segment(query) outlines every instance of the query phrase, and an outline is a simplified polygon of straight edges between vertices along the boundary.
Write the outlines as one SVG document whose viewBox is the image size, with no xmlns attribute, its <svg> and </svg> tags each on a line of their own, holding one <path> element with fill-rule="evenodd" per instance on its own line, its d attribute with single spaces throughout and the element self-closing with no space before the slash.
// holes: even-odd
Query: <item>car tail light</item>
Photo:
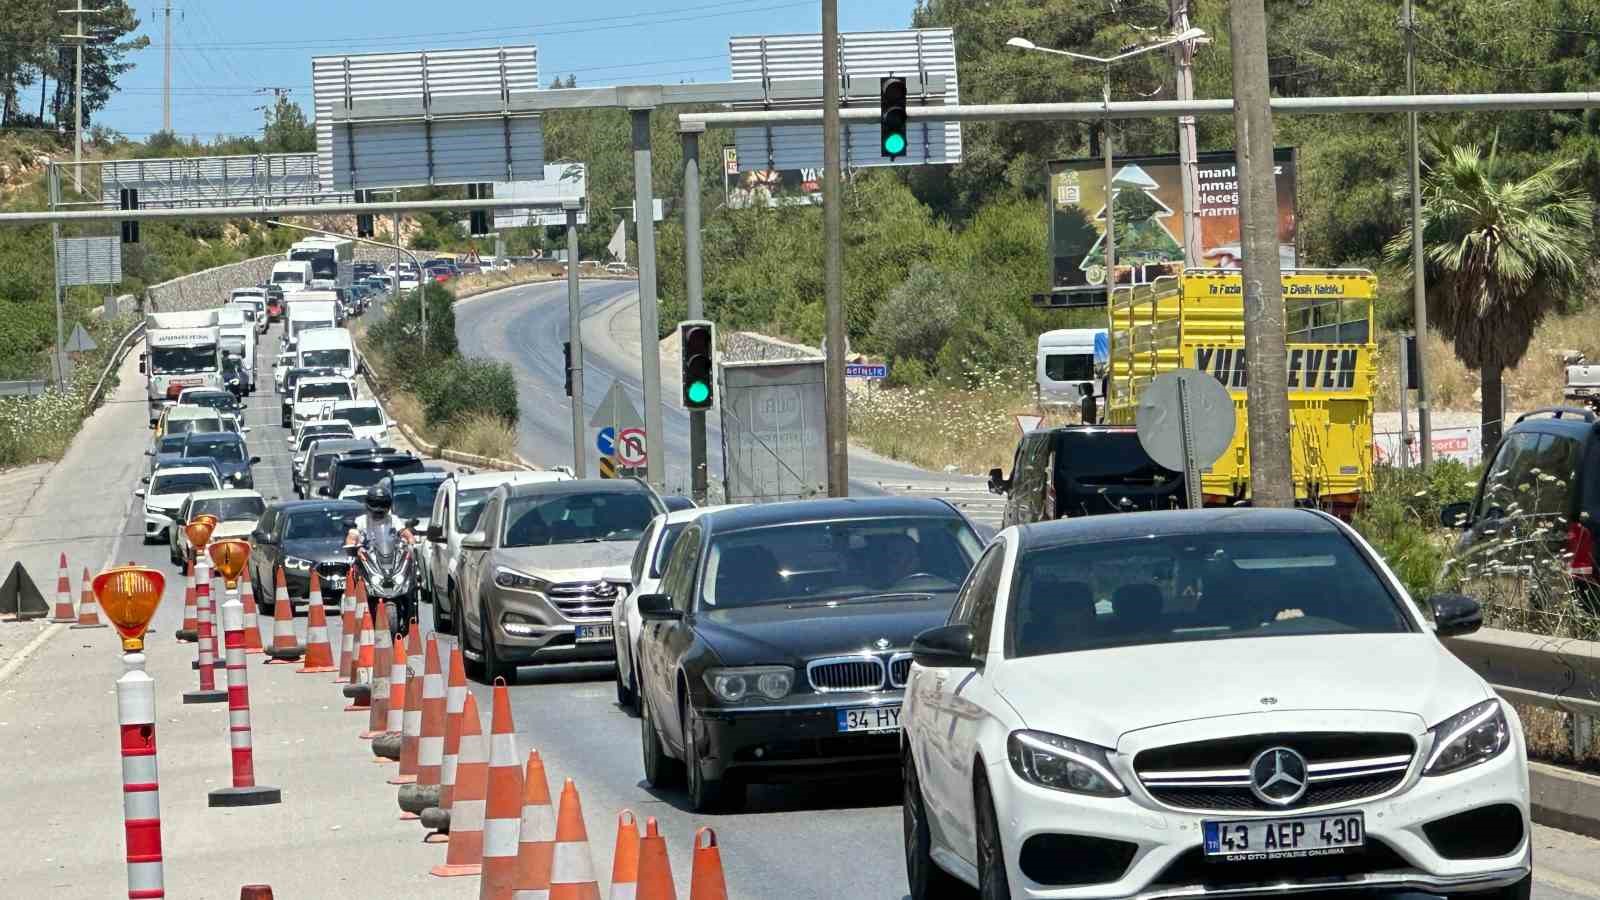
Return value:
<svg viewBox="0 0 1600 900">
<path fill-rule="evenodd" d="M 1570 556 L 1568 564 L 1570 574 L 1574 576 L 1591 576 L 1595 573 L 1594 540 L 1592 532 L 1581 522 L 1571 522 L 1569 527 L 1566 551 Z"/>
</svg>

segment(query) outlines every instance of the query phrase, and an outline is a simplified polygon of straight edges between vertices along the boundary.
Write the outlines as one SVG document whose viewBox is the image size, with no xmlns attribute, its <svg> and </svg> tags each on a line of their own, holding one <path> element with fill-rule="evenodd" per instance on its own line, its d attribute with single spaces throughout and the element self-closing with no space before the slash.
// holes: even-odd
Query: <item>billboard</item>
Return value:
<svg viewBox="0 0 1600 900">
<path fill-rule="evenodd" d="M 587 164 L 579 161 L 544 165 L 542 181 L 492 182 L 494 198 L 527 199 L 531 206 L 557 207 L 565 200 L 585 201 L 587 194 Z M 566 218 L 563 209 L 494 209 L 494 226 L 495 230 L 534 225 L 551 227 L 565 225 Z M 578 215 L 578 224 L 587 225 L 587 209 L 580 209 Z"/>
<path fill-rule="evenodd" d="M 801 168 L 803 169 L 746 171 L 725 177 L 727 190 L 726 205 L 730 208 L 747 208 L 765 206 L 770 208 L 801 205 L 820 205 L 822 201 L 821 185 L 823 169 L 819 168 Z"/>
<path fill-rule="evenodd" d="M 1186 221 L 1179 161 L 1175 155 L 1113 158 L 1116 226 L 1114 283 L 1118 286 L 1143 284 L 1183 270 Z M 1049 166 L 1048 227 L 1052 265 L 1051 286 L 1054 292 L 1104 291 L 1107 279 L 1104 248 L 1105 216 L 1104 160 L 1096 158 L 1050 162 Z M 1222 268 L 1237 267 L 1242 257 L 1238 210 L 1239 190 L 1236 162 L 1232 150 L 1197 154 L 1197 192 L 1200 258 L 1196 265 Z M 1297 264 L 1296 236 L 1295 149 L 1281 147 L 1273 152 L 1277 179 L 1277 227 L 1281 267 L 1292 268 Z"/>
</svg>

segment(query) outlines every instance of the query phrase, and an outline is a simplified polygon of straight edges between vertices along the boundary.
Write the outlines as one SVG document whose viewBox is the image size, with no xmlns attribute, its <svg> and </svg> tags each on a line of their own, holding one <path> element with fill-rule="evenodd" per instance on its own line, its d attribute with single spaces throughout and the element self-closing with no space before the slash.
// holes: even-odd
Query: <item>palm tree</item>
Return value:
<svg viewBox="0 0 1600 900">
<path fill-rule="evenodd" d="M 1493 154 L 1486 158 L 1477 146 L 1456 146 L 1443 153 L 1425 175 L 1422 186 L 1422 221 L 1429 323 L 1451 341 L 1457 358 L 1481 374 L 1483 450 L 1489 455 L 1499 440 L 1503 415 L 1502 382 L 1504 370 L 1517 365 L 1524 357 L 1535 329 L 1545 315 L 1579 293 L 1592 227 L 1590 199 L 1567 185 L 1575 160 L 1559 160 L 1521 181 L 1496 178 Z M 1390 260 L 1410 264 L 1412 241 L 1410 226 L 1388 243 L 1385 253 Z"/>
</svg>

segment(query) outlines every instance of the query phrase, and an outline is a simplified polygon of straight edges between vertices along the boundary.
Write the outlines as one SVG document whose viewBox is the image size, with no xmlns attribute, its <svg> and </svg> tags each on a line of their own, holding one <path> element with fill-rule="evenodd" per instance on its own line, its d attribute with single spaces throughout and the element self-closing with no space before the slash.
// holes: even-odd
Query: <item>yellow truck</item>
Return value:
<svg viewBox="0 0 1600 900">
<path fill-rule="evenodd" d="M 1292 464 L 1296 497 L 1347 518 L 1373 483 L 1373 439 L 1374 345 L 1372 319 L 1377 280 L 1369 270 L 1286 270 L 1282 279 L 1285 305 Z M 1202 468 L 1202 492 L 1207 505 L 1228 505 L 1249 499 L 1250 488 L 1242 279 L 1238 269 L 1188 269 L 1180 275 L 1163 277 L 1146 286 L 1117 292 L 1109 307 L 1106 422 L 1133 425 L 1139 394 L 1157 376 L 1183 367 L 1208 372 L 1230 390 L 1235 406 L 1236 425 L 1233 443 L 1212 465 Z"/>
</svg>

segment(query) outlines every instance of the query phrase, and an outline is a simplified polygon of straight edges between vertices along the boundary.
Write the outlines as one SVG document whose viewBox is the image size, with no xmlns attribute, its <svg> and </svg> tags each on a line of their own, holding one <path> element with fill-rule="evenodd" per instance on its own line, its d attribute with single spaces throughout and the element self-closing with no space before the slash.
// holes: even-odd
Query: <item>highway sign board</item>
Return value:
<svg viewBox="0 0 1600 900">
<path fill-rule="evenodd" d="M 119 283 L 122 279 L 121 241 L 118 235 L 103 236 L 56 238 L 55 247 L 57 281 L 63 286 Z"/>
<path fill-rule="evenodd" d="M 611 426 L 606 426 L 599 429 L 596 438 L 596 446 L 601 456 L 612 456 L 615 450 L 616 429 Z"/>
<path fill-rule="evenodd" d="M 851 377 L 881 380 L 888 377 L 889 368 L 887 364 L 847 364 L 845 368 L 845 377 Z"/>
</svg>

